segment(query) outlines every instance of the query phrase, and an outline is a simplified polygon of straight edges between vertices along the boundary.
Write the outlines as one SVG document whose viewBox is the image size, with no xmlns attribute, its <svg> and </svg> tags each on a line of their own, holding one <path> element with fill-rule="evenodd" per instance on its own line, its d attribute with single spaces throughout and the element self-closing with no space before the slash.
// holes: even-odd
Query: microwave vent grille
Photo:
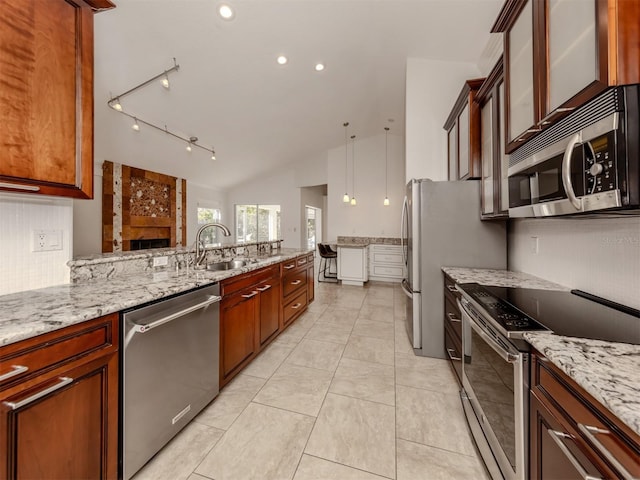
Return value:
<svg viewBox="0 0 640 480">
<path fill-rule="evenodd" d="M 622 99 L 623 91 L 620 87 L 609 90 L 569 115 L 557 124 L 551 127 L 532 139 L 510 155 L 509 162 L 510 167 L 516 165 L 540 151 L 562 139 L 600 120 L 617 111 L 621 110 L 623 104 Z"/>
</svg>

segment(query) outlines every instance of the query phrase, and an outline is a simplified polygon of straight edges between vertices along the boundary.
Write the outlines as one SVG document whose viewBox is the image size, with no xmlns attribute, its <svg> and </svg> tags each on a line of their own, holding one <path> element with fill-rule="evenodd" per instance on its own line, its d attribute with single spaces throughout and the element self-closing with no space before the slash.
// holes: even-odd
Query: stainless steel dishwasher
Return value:
<svg viewBox="0 0 640 480">
<path fill-rule="evenodd" d="M 219 285 L 215 284 L 145 306 L 123 312 L 121 400 L 122 418 L 121 432 L 122 472 L 125 480 L 130 478 L 219 393 Z"/>
</svg>

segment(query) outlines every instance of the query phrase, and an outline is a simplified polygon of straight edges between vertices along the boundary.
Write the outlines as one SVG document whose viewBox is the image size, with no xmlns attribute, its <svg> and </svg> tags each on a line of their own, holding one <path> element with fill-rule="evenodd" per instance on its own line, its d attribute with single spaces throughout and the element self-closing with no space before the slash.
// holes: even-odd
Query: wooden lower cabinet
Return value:
<svg viewBox="0 0 640 480">
<path fill-rule="evenodd" d="M 455 281 L 444 273 L 444 338 L 445 352 L 458 381 L 459 385 L 462 385 L 462 317 L 456 301 L 460 294 L 455 288 Z"/>
<path fill-rule="evenodd" d="M 13 366 L 26 368 L 22 374 L 11 377 L 0 385 L 0 479 L 117 479 L 118 412 L 118 314 L 105 317 L 3 347 L 0 351 L 0 376 L 16 370 Z M 92 346 L 78 355 L 68 355 L 61 346 L 89 344 L 101 333 L 105 334 L 103 344 Z M 49 355 L 49 364 L 41 362 L 43 350 Z"/>
<path fill-rule="evenodd" d="M 530 416 L 530 479 L 535 480 L 565 480 L 591 478 L 595 479 L 640 478 L 640 437 L 542 355 L 536 351 L 532 356 L 531 369 Z"/>
<path fill-rule="evenodd" d="M 279 333 L 281 309 L 280 307 L 281 299 L 280 280 L 279 275 L 271 277 L 268 281 L 264 282 L 256 287 L 259 292 L 259 314 L 260 346 L 264 346 Z"/>
<path fill-rule="evenodd" d="M 250 289 L 246 289 L 223 299 L 221 303 L 220 314 L 220 327 L 221 331 L 220 342 L 220 350 L 221 356 L 220 369 L 221 385 L 229 380 L 256 354 L 258 346 L 256 340 L 258 326 L 257 321 L 259 314 L 258 291 Z"/>
</svg>

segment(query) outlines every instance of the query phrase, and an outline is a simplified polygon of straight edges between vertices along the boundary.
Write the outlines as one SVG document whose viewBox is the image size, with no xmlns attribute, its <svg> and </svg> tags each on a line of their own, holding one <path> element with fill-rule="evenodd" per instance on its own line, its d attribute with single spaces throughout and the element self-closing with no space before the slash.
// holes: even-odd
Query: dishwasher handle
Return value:
<svg viewBox="0 0 640 480">
<path fill-rule="evenodd" d="M 150 330 L 200 309 L 214 303 L 221 302 L 222 297 L 214 295 L 209 295 L 207 300 L 161 318 L 148 324 L 134 324 L 132 331 L 139 333 L 144 333 Z"/>
</svg>

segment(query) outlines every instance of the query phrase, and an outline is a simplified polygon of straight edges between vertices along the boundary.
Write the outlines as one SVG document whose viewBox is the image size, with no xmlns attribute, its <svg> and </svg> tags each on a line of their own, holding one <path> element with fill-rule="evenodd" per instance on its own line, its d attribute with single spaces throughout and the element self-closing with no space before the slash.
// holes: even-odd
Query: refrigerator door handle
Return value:
<svg viewBox="0 0 640 480">
<path fill-rule="evenodd" d="M 404 265 L 407 266 L 408 257 L 407 253 L 405 249 L 405 225 L 407 225 L 407 232 L 408 230 L 408 221 L 407 217 L 408 209 L 408 201 L 405 195 L 403 203 L 401 219 L 401 227 L 400 231 L 401 235 L 401 247 Z M 408 238 L 407 240 L 407 247 L 408 245 Z"/>
</svg>

